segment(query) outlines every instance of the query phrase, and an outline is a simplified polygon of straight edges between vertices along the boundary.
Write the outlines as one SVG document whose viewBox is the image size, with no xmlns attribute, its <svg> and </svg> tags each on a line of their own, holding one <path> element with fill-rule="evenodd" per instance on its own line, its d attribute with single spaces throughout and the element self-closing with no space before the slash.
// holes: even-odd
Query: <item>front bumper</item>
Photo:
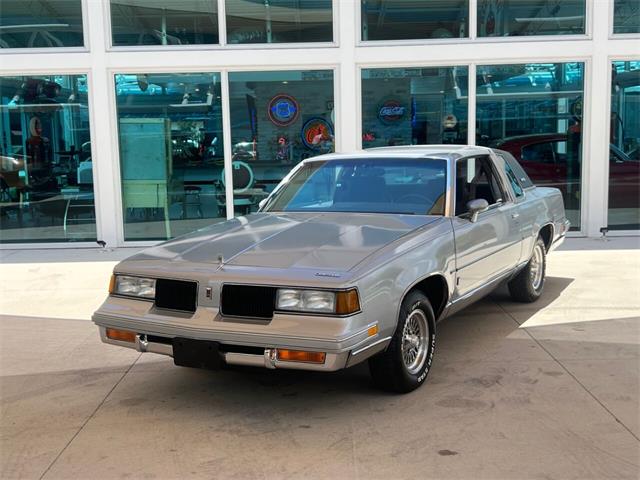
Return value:
<svg viewBox="0 0 640 480">
<path fill-rule="evenodd" d="M 222 349 L 219 353 L 226 364 L 259 367 L 271 369 L 292 369 L 316 371 L 334 371 L 349 367 L 363 361 L 386 348 L 392 338 L 375 335 L 367 338 L 341 351 L 329 351 L 318 349 L 313 350 L 325 352 L 325 360 L 322 364 L 304 362 L 284 361 L 278 359 L 277 350 L 284 348 L 292 350 L 310 350 L 309 345 L 299 346 L 292 346 L 289 341 L 285 345 L 276 343 L 266 346 L 260 346 L 241 344 L 221 343 Z M 142 352 L 147 352 L 165 355 L 173 357 L 173 338 L 143 333 L 136 333 L 134 342 L 127 342 L 108 338 L 106 332 L 107 326 L 99 326 L 101 340 L 105 343 L 133 349 Z"/>
</svg>

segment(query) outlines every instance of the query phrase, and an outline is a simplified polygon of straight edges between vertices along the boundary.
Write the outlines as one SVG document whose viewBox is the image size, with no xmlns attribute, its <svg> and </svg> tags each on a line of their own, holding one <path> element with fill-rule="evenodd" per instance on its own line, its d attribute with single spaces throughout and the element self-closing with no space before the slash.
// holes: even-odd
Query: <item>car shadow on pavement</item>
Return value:
<svg viewBox="0 0 640 480">
<path fill-rule="evenodd" d="M 215 372 L 195 369 L 173 367 L 171 358 L 146 357 L 131 370 L 133 375 L 145 371 L 169 370 L 182 377 L 180 391 L 189 391 L 188 384 L 193 381 L 196 388 L 231 389 L 240 397 L 247 394 L 250 398 L 257 390 L 270 397 L 294 398 L 309 395 L 342 393 L 349 395 L 354 394 L 360 397 L 390 395 L 376 389 L 370 378 L 366 361 L 348 369 L 330 373 L 281 369 L 271 370 L 260 368 L 237 366 L 226 366 L 223 370 Z M 509 292 L 500 290 L 438 324 L 437 345 L 433 370 L 440 368 L 450 359 L 456 361 L 465 360 L 465 354 L 477 349 L 494 350 L 499 359 L 501 349 L 511 350 L 506 344 L 520 341 L 534 343 L 525 334 L 513 336 L 519 325 L 505 310 L 522 305 L 507 301 Z M 532 313 L 553 303 L 572 282 L 571 278 L 548 277 L 543 297 L 537 302 L 528 306 Z M 474 345 L 470 348 L 465 346 L 468 342 Z M 516 352 L 519 347 L 513 347 Z"/>
</svg>

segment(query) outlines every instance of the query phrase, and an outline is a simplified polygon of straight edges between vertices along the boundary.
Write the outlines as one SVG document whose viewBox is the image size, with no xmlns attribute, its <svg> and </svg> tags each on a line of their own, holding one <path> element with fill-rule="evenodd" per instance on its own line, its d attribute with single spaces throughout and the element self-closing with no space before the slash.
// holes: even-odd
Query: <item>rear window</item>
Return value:
<svg viewBox="0 0 640 480">
<path fill-rule="evenodd" d="M 500 155 L 511 169 L 515 175 L 520 185 L 525 189 L 534 186 L 533 182 L 531 180 L 522 167 L 514 157 L 509 153 L 505 151 L 499 150 L 495 150 L 496 154 Z"/>
</svg>

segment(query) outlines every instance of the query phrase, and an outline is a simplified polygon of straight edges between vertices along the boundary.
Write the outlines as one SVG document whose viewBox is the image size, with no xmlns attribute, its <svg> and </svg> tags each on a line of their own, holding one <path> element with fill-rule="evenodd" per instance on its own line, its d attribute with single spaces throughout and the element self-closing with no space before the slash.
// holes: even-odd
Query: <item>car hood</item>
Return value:
<svg viewBox="0 0 640 480">
<path fill-rule="evenodd" d="M 150 260 L 155 261 L 163 259 L 169 262 L 186 262 L 194 264 L 219 264 L 221 260 L 227 265 L 273 268 L 298 268 L 337 271 L 348 271 L 380 249 L 419 228 L 433 222 L 442 217 L 406 215 L 343 213 L 256 213 L 215 224 L 187 235 L 148 249 L 128 259 L 125 263 Z"/>
</svg>

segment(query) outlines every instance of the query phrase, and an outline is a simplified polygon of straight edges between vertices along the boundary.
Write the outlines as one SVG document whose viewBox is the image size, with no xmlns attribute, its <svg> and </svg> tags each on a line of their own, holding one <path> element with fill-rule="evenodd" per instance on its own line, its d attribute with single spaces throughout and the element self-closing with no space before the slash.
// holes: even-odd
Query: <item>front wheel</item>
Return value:
<svg viewBox="0 0 640 480">
<path fill-rule="evenodd" d="M 435 344 L 435 317 L 428 298 L 418 291 L 413 291 L 406 296 L 401 305 L 397 327 L 394 335 L 387 349 L 369 360 L 369 367 L 374 383 L 383 390 L 401 393 L 407 393 L 419 387 L 425 380 L 431 365 Z"/>
<path fill-rule="evenodd" d="M 512 298 L 519 302 L 530 303 L 536 301 L 542 294 L 546 276 L 546 250 L 544 242 L 539 236 L 534 246 L 531 258 L 525 267 L 509 282 L 508 287 Z"/>
</svg>

